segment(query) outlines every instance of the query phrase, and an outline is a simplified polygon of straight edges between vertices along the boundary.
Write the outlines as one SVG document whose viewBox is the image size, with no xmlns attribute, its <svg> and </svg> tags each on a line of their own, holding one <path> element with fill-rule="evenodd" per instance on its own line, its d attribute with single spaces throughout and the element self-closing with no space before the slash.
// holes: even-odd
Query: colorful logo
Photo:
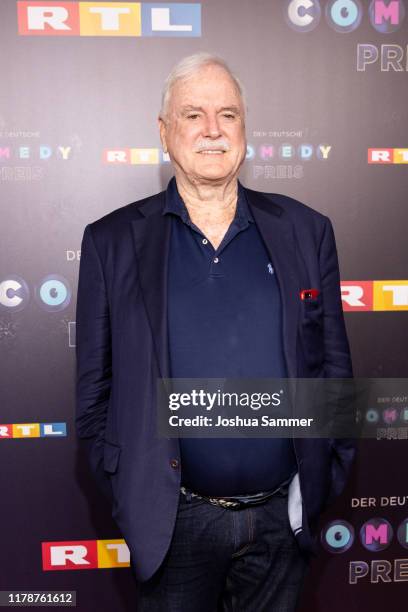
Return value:
<svg viewBox="0 0 408 612">
<path fill-rule="evenodd" d="M 34 158 L 43 161 L 51 159 L 51 158 L 66 161 L 71 159 L 72 151 L 72 146 L 64 146 L 60 145 L 52 147 L 50 145 L 42 144 L 40 145 L 36 145 L 36 147 L 25 145 L 18 146 L 14 148 L 7 146 L 0 147 L 0 162 L 9 161 L 13 159 L 24 160 L 31 160 Z"/>
<path fill-rule="evenodd" d="M 5 279 L 0 282 L 0 309 L 12 311 L 16 312 L 24 309 L 28 303 L 30 298 L 30 290 L 25 280 L 18 276 L 14 275 L 10 275 Z"/>
<path fill-rule="evenodd" d="M 326 3 L 324 13 L 327 24 L 336 31 L 342 33 L 352 32 L 360 26 L 363 16 L 363 3 L 359 0 L 330 0 Z M 400 28 L 405 16 L 405 9 L 402 0 L 372 0 L 368 10 L 369 19 L 373 28 L 381 33 L 388 33 L 393 32 Z M 299 32 L 308 32 L 314 29 L 320 22 L 322 12 L 320 0 L 287 0 L 285 7 L 285 20 L 291 28 Z"/>
<path fill-rule="evenodd" d="M 86 36 L 90 37 L 103 36 L 137 37 L 144 36 L 177 37 L 201 37 L 201 4 L 179 3 L 102 2 L 87 2 L 17 1 L 19 34 L 27 36 Z"/>
<path fill-rule="evenodd" d="M 360 542 L 365 549 L 371 552 L 378 552 L 384 550 L 390 546 L 394 536 L 394 531 L 392 526 L 386 519 L 379 517 L 375 517 L 366 521 L 361 527 L 359 533 Z M 345 552 L 350 549 L 355 540 L 355 533 L 354 528 L 349 522 L 342 520 L 334 520 L 322 529 L 321 536 L 321 542 L 323 546 L 328 552 L 336 554 Z M 408 548 L 408 519 L 405 519 L 399 526 L 397 532 L 398 540 L 403 547 Z"/>
<path fill-rule="evenodd" d="M 111 568 L 130 567 L 130 553 L 124 539 L 113 539 L 111 540 L 90 540 L 51 542 L 42 542 L 42 558 L 43 570 L 47 571 L 52 570 L 78 570 Z"/>
<path fill-rule="evenodd" d="M 383 1 L 373 0 L 370 5 L 369 10 L 369 16 L 371 24 L 378 32 L 387 34 L 398 30 L 405 17 L 405 10 L 404 3 L 400 0 L 388 0 L 387 2 Z"/>
<path fill-rule="evenodd" d="M 308 32 L 314 29 L 319 23 L 321 16 L 320 2 L 311 0 L 291 0 L 285 4 L 287 4 L 285 14 L 286 21 L 289 26 L 296 31 L 301 32 Z"/>
<path fill-rule="evenodd" d="M 390 425 L 396 422 L 397 421 L 399 416 L 398 411 L 396 408 L 387 408 L 383 410 L 382 415 L 383 420 L 385 424 L 389 424 Z"/>
<path fill-rule="evenodd" d="M 379 420 L 379 414 L 377 410 L 373 409 L 370 409 L 366 412 L 365 417 L 367 423 L 374 424 L 378 422 Z"/>
<path fill-rule="evenodd" d="M 400 414 L 400 420 L 404 423 L 408 423 L 408 408 L 406 407 L 405 407 L 401 409 Z"/>
<path fill-rule="evenodd" d="M 393 537 L 393 529 L 391 525 L 387 520 L 380 518 L 372 518 L 363 524 L 360 530 L 360 540 L 362 545 L 368 550 L 372 552 L 376 552 L 384 550 L 390 545 Z"/>
<path fill-rule="evenodd" d="M 408 519 L 405 519 L 399 526 L 397 532 L 397 537 L 399 544 L 405 548 L 408 548 Z"/>
<path fill-rule="evenodd" d="M 51 312 L 55 312 L 63 310 L 70 304 L 72 294 L 70 286 L 67 280 L 59 274 L 52 274 L 44 277 L 40 281 L 35 287 L 34 295 L 37 302 L 42 309 Z M 10 275 L 5 279 L 0 282 L 0 310 L 6 310 L 10 312 L 16 312 L 25 308 L 29 301 L 30 297 L 30 291 L 28 285 L 21 277 L 14 275 Z"/>
<path fill-rule="evenodd" d="M 341 281 L 341 292 L 344 311 L 401 311 L 408 310 L 408 280 L 395 280 L 379 281 Z"/>
<path fill-rule="evenodd" d="M 340 520 L 329 522 L 329 524 L 321 531 L 321 541 L 324 548 L 328 551 L 334 553 L 342 553 L 348 550 L 352 545 L 354 541 L 354 529 L 352 525 L 346 521 Z"/>
<path fill-rule="evenodd" d="M 6 424 L 0 424 L 0 439 L 19 438 L 57 437 L 66 437 L 66 423 L 61 422 L 59 423 L 28 423 Z"/>
<path fill-rule="evenodd" d="M 368 148 L 368 164 L 408 164 L 408 148 Z"/>
<path fill-rule="evenodd" d="M 103 162 L 112 165 L 156 165 L 169 162 L 170 160 L 169 156 L 160 149 L 158 148 L 119 148 L 117 149 L 106 149 L 103 153 Z"/>
<path fill-rule="evenodd" d="M 260 159 L 264 161 L 272 159 L 276 157 L 282 160 L 290 160 L 297 158 L 303 161 L 307 161 L 313 158 L 314 154 L 318 159 L 327 160 L 333 146 L 325 144 L 320 144 L 315 146 L 309 143 L 305 143 L 295 146 L 289 143 L 284 143 L 276 147 L 271 144 L 263 144 L 258 147 L 258 155 Z"/>
</svg>

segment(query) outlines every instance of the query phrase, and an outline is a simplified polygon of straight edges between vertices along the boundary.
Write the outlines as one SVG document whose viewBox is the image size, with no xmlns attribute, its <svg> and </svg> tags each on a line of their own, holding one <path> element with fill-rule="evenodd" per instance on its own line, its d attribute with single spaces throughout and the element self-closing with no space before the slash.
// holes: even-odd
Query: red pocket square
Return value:
<svg viewBox="0 0 408 612">
<path fill-rule="evenodd" d="M 320 292 L 318 289 L 314 289 L 312 288 L 310 289 L 304 289 L 300 291 L 300 296 L 301 300 L 307 300 L 316 299 L 318 296 Z"/>
</svg>

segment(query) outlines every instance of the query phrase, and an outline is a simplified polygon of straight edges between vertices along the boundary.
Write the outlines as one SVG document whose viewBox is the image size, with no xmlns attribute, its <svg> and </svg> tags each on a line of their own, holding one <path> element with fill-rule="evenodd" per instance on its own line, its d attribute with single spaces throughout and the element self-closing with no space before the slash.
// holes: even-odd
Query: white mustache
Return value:
<svg viewBox="0 0 408 612">
<path fill-rule="evenodd" d="M 230 145 L 226 139 L 220 139 L 216 141 L 208 139 L 203 139 L 198 141 L 194 147 L 194 152 L 201 152 L 205 150 L 222 151 L 230 151 Z"/>
</svg>

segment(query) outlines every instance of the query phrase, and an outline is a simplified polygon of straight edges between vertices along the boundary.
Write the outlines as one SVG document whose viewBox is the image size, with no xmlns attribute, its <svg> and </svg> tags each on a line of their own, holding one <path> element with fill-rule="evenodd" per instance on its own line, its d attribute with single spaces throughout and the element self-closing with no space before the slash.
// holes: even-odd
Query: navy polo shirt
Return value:
<svg viewBox="0 0 408 612">
<path fill-rule="evenodd" d="M 174 177 L 167 187 L 164 213 L 172 216 L 168 277 L 168 328 L 171 377 L 176 378 L 281 378 L 287 377 L 283 353 L 280 293 L 270 257 L 250 211 L 243 188 L 239 183 L 236 213 L 219 247 L 215 250 L 200 229 L 191 222 L 187 209 L 178 192 Z M 182 484 L 194 491 L 216 496 L 229 496 L 253 493 L 274 489 L 297 470 L 292 441 L 287 439 L 230 439 L 180 438 Z"/>
</svg>

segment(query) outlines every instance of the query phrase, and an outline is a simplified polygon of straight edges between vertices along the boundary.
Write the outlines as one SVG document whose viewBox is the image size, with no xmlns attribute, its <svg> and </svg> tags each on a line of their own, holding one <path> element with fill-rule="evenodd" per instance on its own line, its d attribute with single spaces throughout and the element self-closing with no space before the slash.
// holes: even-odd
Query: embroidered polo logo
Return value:
<svg viewBox="0 0 408 612">
<path fill-rule="evenodd" d="M 267 268 L 268 268 L 268 272 L 271 274 L 275 273 L 274 272 L 274 270 L 271 263 L 268 263 Z"/>
</svg>

